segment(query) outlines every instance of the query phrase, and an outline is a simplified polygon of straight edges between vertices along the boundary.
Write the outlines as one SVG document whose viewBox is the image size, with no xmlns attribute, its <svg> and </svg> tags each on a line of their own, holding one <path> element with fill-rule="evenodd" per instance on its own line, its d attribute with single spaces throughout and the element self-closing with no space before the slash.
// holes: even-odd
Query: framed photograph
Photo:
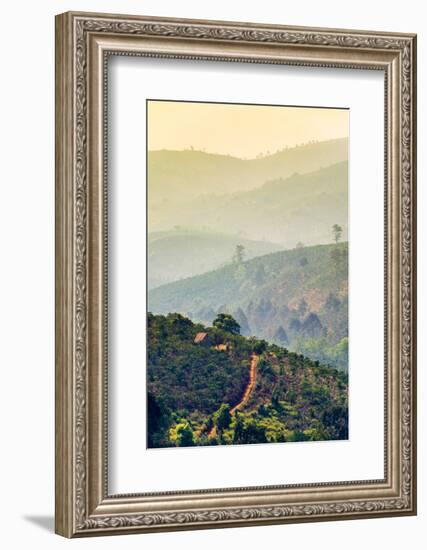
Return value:
<svg viewBox="0 0 427 550">
<path fill-rule="evenodd" d="M 69 12 L 56 17 L 56 533 L 68 537 L 406 515 L 416 514 L 416 306 L 415 159 L 416 79 L 416 36 L 409 34 L 308 28 Z"/>
</svg>

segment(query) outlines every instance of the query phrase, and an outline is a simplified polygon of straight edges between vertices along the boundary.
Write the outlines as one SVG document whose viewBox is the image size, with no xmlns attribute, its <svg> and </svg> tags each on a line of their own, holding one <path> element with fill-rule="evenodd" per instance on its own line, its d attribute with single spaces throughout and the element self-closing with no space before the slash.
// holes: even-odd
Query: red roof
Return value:
<svg viewBox="0 0 427 550">
<path fill-rule="evenodd" d="M 194 343 L 199 343 L 203 341 L 206 338 L 207 334 L 206 332 L 199 332 L 198 334 L 197 332 L 195 339 L 194 338 Z"/>
</svg>

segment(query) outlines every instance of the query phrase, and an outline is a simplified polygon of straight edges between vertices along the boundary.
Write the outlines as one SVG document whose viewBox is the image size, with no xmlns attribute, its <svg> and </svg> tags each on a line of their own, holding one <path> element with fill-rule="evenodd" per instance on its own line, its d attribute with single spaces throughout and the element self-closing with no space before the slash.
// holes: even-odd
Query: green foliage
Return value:
<svg viewBox="0 0 427 550">
<path fill-rule="evenodd" d="M 266 432 L 266 428 L 254 420 L 249 420 L 244 426 L 241 439 L 238 443 L 248 444 L 259 443 L 264 443 L 268 442 Z"/>
<path fill-rule="evenodd" d="M 194 446 L 194 436 L 193 431 L 191 427 L 188 423 L 181 423 L 176 426 L 175 430 L 175 434 L 176 445 L 182 447 Z"/>
<path fill-rule="evenodd" d="M 234 427 L 233 442 L 235 444 L 241 443 L 244 439 L 244 435 L 245 427 L 243 416 L 237 411 L 235 417 Z"/>
<path fill-rule="evenodd" d="M 339 439 L 348 439 L 348 388 L 347 374 L 276 345 L 231 333 L 216 327 L 207 328 L 193 323 L 181 315 L 155 316 L 148 313 L 148 447 L 244 444 L 275 442 Z M 257 347 L 261 351 L 256 370 L 256 384 L 245 406 L 231 414 L 231 409 L 240 402 L 249 381 L 250 356 Z M 207 332 L 210 344 L 206 347 L 194 343 L 194 337 L 199 331 Z M 218 351 L 214 346 L 226 342 L 229 351 Z"/>
<path fill-rule="evenodd" d="M 218 351 L 211 347 L 206 347 L 194 344 L 194 338 L 199 331 L 206 329 L 202 326 L 194 324 L 189 320 L 178 314 L 171 314 L 167 316 L 155 316 L 148 314 L 148 367 L 147 378 L 149 392 L 172 411 L 185 410 L 189 412 L 198 411 L 207 414 L 213 413 L 222 402 L 235 402 L 241 396 L 248 381 L 248 370 L 240 363 L 250 354 L 250 347 L 243 342 L 234 347 L 235 358 L 231 358 L 228 354 Z M 210 335 L 214 344 L 228 341 L 233 342 L 233 335 L 214 329 L 210 329 Z"/>
<path fill-rule="evenodd" d="M 343 230 L 341 226 L 337 224 L 334 224 L 332 227 L 333 236 L 336 243 L 338 243 L 341 239 L 342 234 Z"/>
<path fill-rule="evenodd" d="M 193 277 L 162 286 L 149 292 L 150 311 L 167 313 L 171 310 L 180 311 L 189 311 L 193 309 L 195 299 L 217 310 L 219 296 L 222 303 L 226 303 L 229 310 L 252 301 L 259 304 L 262 299 L 277 297 L 280 291 L 281 302 L 273 301 L 273 305 L 283 305 L 303 291 L 307 291 L 315 288 L 327 295 L 332 292 L 336 293 L 337 289 L 347 280 L 347 274 L 343 272 L 336 273 L 331 264 L 331 253 L 333 249 L 340 253 L 341 261 L 344 267 L 348 251 L 348 243 L 340 243 L 336 245 L 322 245 L 282 251 L 257 257 L 244 262 L 246 273 L 245 286 L 234 278 L 235 266 L 231 265 Z M 302 270 L 300 263 L 301 258 L 306 258 L 308 263 L 304 267 L 304 278 L 301 277 Z"/>
<path fill-rule="evenodd" d="M 160 398 L 156 398 L 148 391 L 147 398 L 148 436 L 148 448 L 163 446 L 167 440 L 167 433 L 172 422 L 170 410 L 166 407 Z"/>
<path fill-rule="evenodd" d="M 223 403 L 219 409 L 214 413 L 213 418 L 214 423 L 217 428 L 219 432 L 221 432 L 229 427 L 231 422 L 230 405 Z"/>
<path fill-rule="evenodd" d="M 268 345 L 268 343 L 264 340 L 255 340 L 253 346 L 253 350 L 256 354 L 260 355 L 261 354 L 267 349 Z"/>
<path fill-rule="evenodd" d="M 348 412 L 346 407 L 340 406 L 333 406 L 324 411 L 322 418 L 323 424 L 328 431 L 328 439 L 335 439 L 339 440 L 344 439 L 348 439 Z"/>
<path fill-rule="evenodd" d="M 240 326 L 237 322 L 230 314 L 219 313 L 213 322 L 213 326 L 226 332 L 233 334 L 240 334 Z"/>
<path fill-rule="evenodd" d="M 281 345 L 285 345 L 291 350 L 300 350 L 313 359 L 346 369 L 345 353 L 337 354 L 332 349 L 348 335 L 348 243 L 344 243 L 309 247 L 278 252 L 246 261 L 238 266 L 228 265 L 221 269 L 155 289 L 149 292 L 149 306 L 159 313 L 175 310 L 184 312 L 197 322 L 212 323 L 218 312 L 231 315 L 242 327 L 241 333 Z M 310 340 L 324 340 L 322 355 L 310 355 Z M 219 312 L 218 296 L 225 305 Z M 237 277 L 236 268 L 243 272 Z M 303 347 L 307 340 L 307 348 Z"/>
</svg>

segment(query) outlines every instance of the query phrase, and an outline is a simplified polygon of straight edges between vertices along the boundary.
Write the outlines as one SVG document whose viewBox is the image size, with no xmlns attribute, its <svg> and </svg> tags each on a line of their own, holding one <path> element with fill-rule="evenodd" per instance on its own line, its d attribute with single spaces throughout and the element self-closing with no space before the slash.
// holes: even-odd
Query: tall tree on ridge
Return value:
<svg viewBox="0 0 427 550">
<path fill-rule="evenodd" d="M 227 314 L 220 313 L 213 322 L 213 326 L 219 329 L 223 330 L 232 334 L 240 334 L 240 325 L 231 315 Z"/>
<path fill-rule="evenodd" d="M 244 260 L 245 254 L 245 248 L 243 245 L 239 244 L 237 246 L 236 244 L 235 252 L 233 258 L 233 263 L 237 264 L 241 264 Z"/>
<path fill-rule="evenodd" d="M 333 236 L 336 244 L 341 240 L 341 238 L 343 230 L 341 226 L 337 224 L 334 224 L 332 227 Z"/>
</svg>

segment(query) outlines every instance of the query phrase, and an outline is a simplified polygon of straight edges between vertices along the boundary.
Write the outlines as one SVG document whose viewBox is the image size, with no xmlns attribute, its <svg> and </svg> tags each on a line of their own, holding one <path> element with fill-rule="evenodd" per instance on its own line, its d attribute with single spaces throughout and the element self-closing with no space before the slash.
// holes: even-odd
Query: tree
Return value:
<svg viewBox="0 0 427 550">
<path fill-rule="evenodd" d="M 266 432 L 266 428 L 262 425 L 258 425 L 255 420 L 251 419 L 247 423 L 243 431 L 242 437 L 240 442 L 245 444 L 254 443 L 268 443 Z"/>
<path fill-rule="evenodd" d="M 230 426 L 231 420 L 230 408 L 229 404 L 225 404 L 223 403 L 218 410 L 214 413 L 213 418 L 215 424 L 219 433 L 226 429 Z"/>
<path fill-rule="evenodd" d="M 188 423 L 178 425 L 176 430 L 177 436 L 177 445 L 181 447 L 186 447 L 194 445 L 194 436 L 193 431 Z"/>
<path fill-rule="evenodd" d="M 213 326 L 219 329 L 223 330 L 232 334 L 236 335 L 240 334 L 240 325 L 230 314 L 219 313 L 213 322 Z"/>
<path fill-rule="evenodd" d="M 168 409 L 160 398 L 156 398 L 152 393 L 148 392 L 147 399 L 147 412 L 148 430 L 147 428 L 148 448 L 155 448 L 167 445 L 166 444 L 168 439 L 168 430 L 171 424 L 171 414 L 169 409 Z"/>
<path fill-rule="evenodd" d="M 244 260 L 245 254 L 245 248 L 243 245 L 239 244 L 237 246 L 236 244 L 235 252 L 233 258 L 233 263 L 237 264 L 241 264 Z"/>
<path fill-rule="evenodd" d="M 287 440 L 285 434 L 282 429 L 276 437 L 276 442 L 280 443 L 281 442 L 286 442 Z"/>
<path fill-rule="evenodd" d="M 233 443 L 242 443 L 243 441 L 245 427 L 244 426 L 244 422 L 243 417 L 237 410 L 235 413 L 235 421 L 233 439 Z"/>
<path fill-rule="evenodd" d="M 322 415 L 322 420 L 323 424 L 328 431 L 329 439 L 338 440 L 348 439 L 348 412 L 347 407 L 339 406 L 332 406 L 324 411 Z"/>
<path fill-rule="evenodd" d="M 296 249 L 300 249 L 304 248 L 304 243 L 303 243 L 300 241 L 299 240 L 296 244 L 296 248 L 295 246 Z"/>
<path fill-rule="evenodd" d="M 168 315 L 168 320 L 170 320 L 174 328 L 174 332 L 179 335 L 184 337 L 189 335 L 193 327 L 193 324 L 191 320 L 185 317 L 178 313 L 172 313 Z"/>
<path fill-rule="evenodd" d="M 343 230 L 341 226 L 337 224 L 334 224 L 332 227 L 333 237 L 335 241 L 336 245 L 341 239 L 341 238 Z"/>
<path fill-rule="evenodd" d="M 265 340 L 256 340 L 253 345 L 253 350 L 256 354 L 260 355 L 266 351 L 268 344 Z"/>
<path fill-rule="evenodd" d="M 296 429 L 296 430 L 292 432 L 288 440 L 288 441 L 295 442 L 307 441 L 309 438 L 302 430 Z"/>
</svg>

